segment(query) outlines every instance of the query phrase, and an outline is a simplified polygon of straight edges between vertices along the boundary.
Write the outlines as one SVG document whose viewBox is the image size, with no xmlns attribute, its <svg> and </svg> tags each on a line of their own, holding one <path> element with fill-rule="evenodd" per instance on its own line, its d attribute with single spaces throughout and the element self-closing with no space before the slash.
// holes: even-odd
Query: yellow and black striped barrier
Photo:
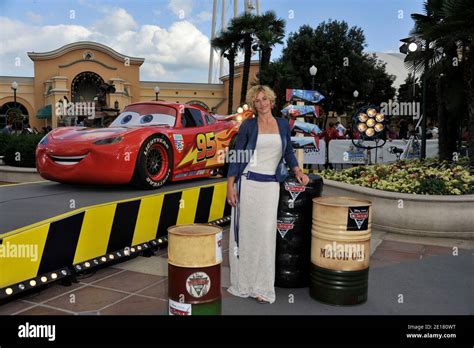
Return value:
<svg viewBox="0 0 474 348">
<path fill-rule="evenodd" d="M 31 225 L 2 234 L 0 241 L 0 300 L 4 300 L 20 292 L 69 276 L 73 272 L 80 271 L 138 253 L 150 248 L 166 244 L 168 227 L 174 225 L 220 221 L 227 221 L 230 214 L 230 207 L 226 202 L 226 181 L 216 183 L 118 201 L 81 208 Z"/>
</svg>

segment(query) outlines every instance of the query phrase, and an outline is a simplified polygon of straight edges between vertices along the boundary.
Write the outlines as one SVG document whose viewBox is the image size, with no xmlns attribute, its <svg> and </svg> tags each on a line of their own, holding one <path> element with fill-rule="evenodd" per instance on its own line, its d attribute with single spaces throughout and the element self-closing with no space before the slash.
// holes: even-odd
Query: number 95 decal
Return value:
<svg viewBox="0 0 474 348">
<path fill-rule="evenodd" d="M 200 161 L 214 157 L 216 155 L 217 147 L 214 132 L 207 133 L 201 133 L 197 134 L 196 140 L 198 153 L 197 156 L 197 161 Z"/>
</svg>

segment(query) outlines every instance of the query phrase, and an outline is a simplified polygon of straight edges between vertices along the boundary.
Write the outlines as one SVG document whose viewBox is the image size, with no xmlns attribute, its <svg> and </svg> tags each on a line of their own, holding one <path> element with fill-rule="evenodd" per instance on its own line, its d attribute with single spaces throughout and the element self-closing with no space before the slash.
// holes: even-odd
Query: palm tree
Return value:
<svg viewBox="0 0 474 348">
<path fill-rule="evenodd" d="M 258 47 L 261 51 L 260 69 L 259 76 L 260 84 L 264 84 L 267 82 L 261 77 L 267 69 L 270 62 L 271 54 L 273 47 L 277 44 L 282 44 L 285 33 L 285 19 L 278 19 L 274 11 L 266 11 L 263 15 L 256 17 L 255 23 L 256 21 L 255 33 L 258 42 L 257 43 Z"/>
<path fill-rule="evenodd" d="M 424 5 L 426 14 L 412 14 L 415 26 L 411 33 L 413 39 L 419 39 L 426 43 L 425 50 L 410 53 L 405 60 L 418 71 L 424 70 L 423 62 L 427 61 L 425 73 L 434 76 L 444 76 L 438 83 L 438 105 L 440 126 L 445 122 L 445 116 L 448 111 L 450 102 L 445 93 L 451 89 L 447 86 L 447 82 L 460 82 L 454 76 L 462 76 L 463 92 L 467 106 L 469 121 L 469 131 L 470 135 L 469 144 L 470 163 L 471 173 L 474 173 L 474 56 L 473 52 L 474 23 L 474 3 L 470 0 L 427 0 Z M 443 142 L 443 131 L 440 127 L 440 149 Z M 451 112 L 450 117 L 456 114 Z"/>
<path fill-rule="evenodd" d="M 236 33 L 232 31 L 226 30 L 211 40 L 211 46 L 219 50 L 221 55 L 227 59 L 229 63 L 229 78 L 228 101 L 228 109 L 227 113 L 232 115 L 233 109 L 233 100 L 234 86 L 235 64 L 235 58 L 237 53 L 240 37 Z"/>
<path fill-rule="evenodd" d="M 249 77 L 250 68 L 252 52 L 253 37 L 252 37 L 255 32 L 256 16 L 248 13 L 243 15 L 232 19 L 229 26 L 228 30 L 234 33 L 238 37 L 242 39 L 239 42 L 239 48 L 244 51 L 244 62 L 242 78 L 242 83 L 240 103 L 241 105 L 245 102 Z"/>
</svg>

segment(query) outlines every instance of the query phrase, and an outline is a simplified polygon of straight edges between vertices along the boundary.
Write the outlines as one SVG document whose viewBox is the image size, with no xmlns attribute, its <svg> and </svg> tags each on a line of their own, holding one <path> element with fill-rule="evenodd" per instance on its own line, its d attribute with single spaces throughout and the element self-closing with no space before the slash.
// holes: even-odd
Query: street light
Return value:
<svg viewBox="0 0 474 348">
<path fill-rule="evenodd" d="M 354 90 L 353 94 L 354 98 L 357 98 L 359 96 L 359 92 L 356 90 Z"/>
<path fill-rule="evenodd" d="M 158 97 L 160 90 L 159 86 L 155 86 L 154 89 L 155 94 L 156 98 L 155 100 L 158 101 Z"/>
<path fill-rule="evenodd" d="M 314 83 L 315 85 L 315 77 L 317 73 L 317 67 L 313 65 L 312 65 L 309 70 L 310 74 L 312 77 L 312 90 L 316 89 L 315 88 Z"/>
<path fill-rule="evenodd" d="M 426 158 L 426 131 L 427 125 L 426 102 L 427 73 L 429 66 L 429 62 L 426 54 L 423 62 L 424 66 L 423 75 L 422 98 L 422 118 L 421 129 L 422 131 L 421 140 L 420 159 L 422 160 Z M 400 46 L 399 50 L 401 53 L 409 55 L 411 53 L 418 51 L 427 50 L 430 46 L 429 42 L 421 42 L 419 39 L 411 38 L 410 37 L 399 40 L 404 43 Z M 414 75 L 414 83 L 416 82 Z M 414 69 L 415 72 L 415 66 Z"/>
<path fill-rule="evenodd" d="M 14 94 L 14 100 L 15 108 L 17 107 L 16 100 L 16 92 L 18 87 L 18 83 L 15 81 L 13 81 L 11 85 L 11 89 L 13 90 Z"/>
</svg>

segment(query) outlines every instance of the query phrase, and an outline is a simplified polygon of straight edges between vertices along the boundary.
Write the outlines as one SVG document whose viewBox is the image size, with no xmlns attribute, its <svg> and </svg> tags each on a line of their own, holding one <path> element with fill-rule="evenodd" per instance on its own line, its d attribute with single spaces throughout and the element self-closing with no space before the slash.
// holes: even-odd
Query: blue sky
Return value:
<svg viewBox="0 0 474 348">
<path fill-rule="evenodd" d="M 141 71 L 141 79 L 147 81 L 207 82 L 207 75 L 211 26 L 212 0 L 136 0 L 106 1 L 84 0 L 0 0 L 0 75 L 15 76 L 33 76 L 33 64 L 26 55 L 27 51 L 42 52 L 52 50 L 71 42 L 87 40 L 103 43 L 126 55 L 142 57 L 146 59 Z M 423 12 L 423 0 L 260 0 L 261 11 L 274 10 L 278 16 L 285 19 L 287 33 L 294 32 L 302 25 L 307 24 L 316 27 L 320 22 L 330 19 L 345 20 L 350 26 L 357 25 L 363 29 L 366 37 L 367 51 L 398 52 L 399 39 L 407 36 L 413 25 L 410 14 Z M 227 19 L 233 14 L 233 1 L 227 0 Z M 275 48 L 272 58 L 279 57 L 283 45 Z M 244 0 L 239 0 L 239 12 L 243 12 Z M 217 25 L 220 28 L 220 0 Z M 214 74 L 215 83 L 218 75 Z"/>
</svg>

